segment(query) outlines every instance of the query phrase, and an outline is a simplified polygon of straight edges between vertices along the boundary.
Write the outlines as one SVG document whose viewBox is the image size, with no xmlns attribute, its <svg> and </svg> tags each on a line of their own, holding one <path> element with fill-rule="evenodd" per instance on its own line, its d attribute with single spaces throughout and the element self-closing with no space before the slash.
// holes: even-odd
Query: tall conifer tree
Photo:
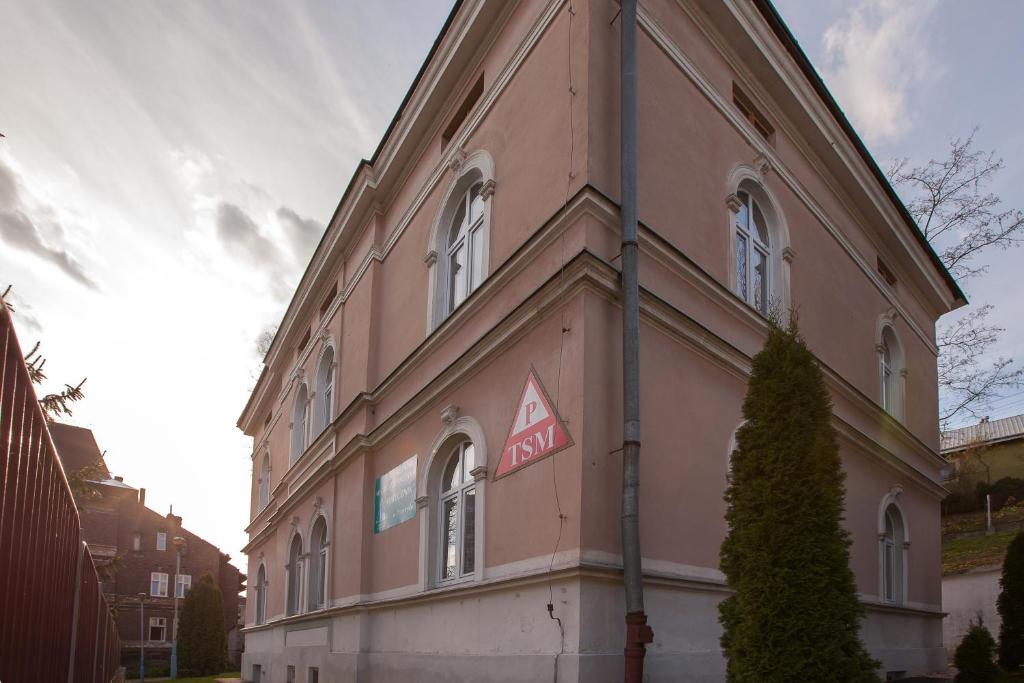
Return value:
<svg viewBox="0 0 1024 683">
<path fill-rule="evenodd" d="M 1018 533 L 1009 545 L 1004 561 L 1000 583 L 1001 589 L 997 602 L 997 607 L 1001 620 L 999 636 L 999 665 L 1007 671 L 1017 671 L 1024 662 L 1024 533 Z"/>
<path fill-rule="evenodd" d="M 721 603 L 722 643 L 727 659 L 727 678 L 730 683 L 766 683 L 800 681 L 876 682 L 878 663 L 870 658 L 858 637 L 859 624 L 863 614 L 849 562 L 850 534 L 843 528 L 844 484 L 836 434 L 831 424 L 831 403 L 820 368 L 798 333 L 795 318 L 787 330 L 773 324 L 763 349 L 755 356 L 743 411 L 746 421 L 736 434 L 737 447 L 732 456 L 732 479 L 726 493 L 728 533 L 721 549 L 721 567 L 734 594 Z"/>
<path fill-rule="evenodd" d="M 225 664 L 227 654 L 225 624 L 222 595 L 220 589 L 213 580 L 210 574 L 205 574 L 190 590 L 184 600 L 180 618 L 178 636 L 178 657 L 180 673 L 192 676 L 203 676 L 221 673 Z"/>
</svg>

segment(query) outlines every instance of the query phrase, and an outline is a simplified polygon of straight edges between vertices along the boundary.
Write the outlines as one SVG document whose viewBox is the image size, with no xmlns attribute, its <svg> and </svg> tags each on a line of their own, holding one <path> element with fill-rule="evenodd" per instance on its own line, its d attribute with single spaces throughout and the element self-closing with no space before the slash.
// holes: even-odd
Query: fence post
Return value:
<svg viewBox="0 0 1024 683">
<path fill-rule="evenodd" d="M 69 653 L 68 671 L 68 675 L 67 679 L 68 683 L 73 683 L 74 679 L 79 611 L 82 570 L 86 545 L 84 541 L 80 541 L 76 570 L 73 603 L 71 638 Z"/>
</svg>

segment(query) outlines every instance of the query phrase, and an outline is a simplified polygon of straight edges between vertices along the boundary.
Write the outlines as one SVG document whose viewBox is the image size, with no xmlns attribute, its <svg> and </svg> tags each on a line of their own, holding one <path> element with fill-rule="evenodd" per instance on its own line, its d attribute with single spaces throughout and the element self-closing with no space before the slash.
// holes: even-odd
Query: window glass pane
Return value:
<svg viewBox="0 0 1024 683">
<path fill-rule="evenodd" d="M 449 297 L 450 305 L 453 310 L 456 307 L 465 299 L 467 292 L 467 278 L 466 247 L 465 242 L 460 242 L 450 254 L 449 276 L 450 280 Z"/>
<path fill-rule="evenodd" d="M 160 551 L 166 550 L 166 533 L 160 532 L 156 536 L 156 549 Z"/>
<path fill-rule="evenodd" d="M 458 485 L 460 480 L 459 464 L 460 460 L 457 452 L 452 455 L 447 465 L 442 476 L 442 484 L 441 488 L 442 492 L 448 491 L 453 489 Z"/>
<path fill-rule="evenodd" d="M 888 601 L 893 601 L 895 596 L 894 593 L 895 575 L 894 556 L 894 546 L 888 538 L 884 544 L 884 569 L 883 573 L 884 585 L 884 599 Z"/>
<path fill-rule="evenodd" d="M 457 572 L 458 540 L 458 507 L 456 498 L 451 498 L 444 501 L 442 505 L 442 543 L 443 547 L 442 570 L 442 579 L 454 578 Z"/>
<path fill-rule="evenodd" d="M 755 248 L 754 255 L 752 291 L 754 298 L 753 304 L 755 308 L 764 313 L 767 313 L 768 303 L 768 298 L 767 285 L 768 281 L 767 274 L 767 256 Z"/>
<path fill-rule="evenodd" d="M 756 202 L 751 202 L 753 208 L 752 213 L 753 225 L 750 231 L 754 237 L 767 247 L 770 243 L 769 238 L 769 234 L 767 230 L 767 224 L 761 211 Z"/>
<path fill-rule="evenodd" d="M 473 444 L 470 442 L 466 442 L 463 447 L 463 481 L 466 482 L 470 481 L 473 477 L 469 474 L 475 467 L 475 452 Z"/>
<path fill-rule="evenodd" d="M 747 240 L 740 234 L 736 234 L 736 265 L 737 293 L 743 300 L 748 300 L 747 291 L 748 278 L 747 273 Z"/>
<path fill-rule="evenodd" d="M 475 554 L 475 489 L 470 489 L 464 493 L 463 524 L 463 534 L 462 545 L 463 551 L 462 574 L 468 574 L 474 572 Z"/>
<path fill-rule="evenodd" d="M 466 207 L 464 199 L 459 203 L 453 219 L 449 237 L 449 246 L 454 245 L 462 235 L 464 224 L 466 217 Z"/>
<path fill-rule="evenodd" d="M 736 225 L 744 230 L 748 230 L 749 212 L 748 206 L 749 202 L 749 198 L 747 194 L 739 191 L 738 196 L 741 202 L 740 208 L 736 215 Z"/>
<path fill-rule="evenodd" d="M 483 236 L 483 231 L 480 226 L 471 233 L 470 239 L 472 254 L 471 272 L 469 279 L 469 292 L 477 287 L 483 279 L 484 265 Z"/>
<path fill-rule="evenodd" d="M 483 200 L 480 196 L 480 192 L 482 188 L 482 183 L 478 183 L 473 186 L 470 192 L 470 217 L 469 224 L 473 224 L 483 216 Z"/>
</svg>

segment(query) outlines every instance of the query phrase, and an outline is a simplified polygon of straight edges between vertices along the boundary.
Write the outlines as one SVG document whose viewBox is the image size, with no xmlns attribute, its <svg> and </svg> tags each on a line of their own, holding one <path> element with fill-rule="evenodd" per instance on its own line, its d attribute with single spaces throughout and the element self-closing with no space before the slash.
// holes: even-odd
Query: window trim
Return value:
<svg viewBox="0 0 1024 683">
<path fill-rule="evenodd" d="M 764 219 L 769 239 L 767 301 L 767 309 L 770 314 L 777 311 L 783 324 L 787 321 L 792 306 L 790 289 L 791 266 L 796 254 L 790 245 L 790 235 L 787 222 L 778 200 L 767 186 L 765 178 L 770 169 L 770 164 L 761 156 L 755 162 L 758 168 L 745 164 L 739 164 L 730 172 L 726 185 L 726 207 L 728 251 L 727 256 L 728 289 L 749 309 L 761 317 L 767 317 L 766 313 L 757 309 L 738 293 L 739 276 L 736 263 L 737 243 L 737 216 L 744 203 L 740 200 L 740 192 L 745 193 L 757 204 Z"/>
<path fill-rule="evenodd" d="M 877 402 L 881 409 L 899 422 L 904 422 L 906 407 L 906 383 L 907 379 L 906 358 L 903 343 L 895 327 L 896 313 L 892 311 L 880 317 L 876 337 L 876 361 L 878 389 Z"/>
<path fill-rule="evenodd" d="M 183 599 L 191 589 L 192 577 L 190 574 L 175 574 L 175 598 Z M 181 593 L 179 596 L 179 587 L 182 587 Z"/>
<path fill-rule="evenodd" d="M 431 228 L 425 260 L 428 270 L 428 300 L 427 335 L 431 333 L 455 312 L 459 307 L 450 308 L 448 302 L 449 272 L 450 268 L 448 242 L 451 226 L 459 205 L 474 186 L 481 184 L 480 196 L 483 206 L 481 224 L 472 232 L 479 233 L 481 257 L 479 277 L 472 280 L 462 303 L 485 282 L 490 273 L 490 237 L 492 222 L 492 201 L 496 185 L 494 178 L 494 160 L 486 150 L 479 150 L 468 156 L 460 149 L 455 149 L 451 154 L 449 166 L 456 173 L 440 203 Z"/>
<path fill-rule="evenodd" d="M 476 565 L 475 554 L 473 570 L 465 571 L 465 563 L 466 499 L 471 493 L 474 497 L 474 514 L 475 512 L 477 483 L 471 474 L 476 465 L 475 447 L 469 437 L 449 440 L 449 454 L 445 459 L 440 470 L 442 475 L 437 487 L 437 524 L 435 532 L 435 541 L 438 545 L 436 573 L 438 586 L 448 585 L 470 579 L 475 575 Z M 442 513 L 447 502 L 452 500 L 456 501 L 456 553 L 455 576 L 445 578 L 445 520 Z M 452 489 L 444 489 L 443 475 L 454 458 L 459 460 L 460 482 Z M 464 472 L 466 447 L 473 447 L 474 465 L 469 472 Z M 475 547 L 475 514 L 474 515 L 474 551 Z"/>
<path fill-rule="evenodd" d="M 326 609 L 330 606 L 329 590 L 330 564 L 330 526 L 326 515 L 322 511 L 315 515 L 310 526 L 309 540 L 308 563 L 306 581 L 308 585 L 305 596 L 307 612 L 311 612 Z M 317 555 L 314 556 L 314 542 L 317 526 L 322 520 L 324 532 L 323 531 L 324 542 L 319 549 Z M 319 591 L 322 602 L 316 605 L 312 602 L 315 595 L 314 579 L 318 579 L 320 583 Z M 319 567 L 314 568 L 320 558 L 323 560 Z M 318 573 L 322 568 L 322 575 Z"/>
<path fill-rule="evenodd" d="M 168 597 L 169 574 L 165 572 L 151 572 L 150 581 L 150 596 L 155 597 Z M 158 592 L 154 592 L 154 582 L 156 582 Z"/>
<path fill-rule="evenodd" d="M 906 514 L 899 501 L 903 491 L 903 487 L 895 484 L 879 503 L 877 522 L 878 552 L 878 599 L 880 603 L 897 606 L 908 606 L 910 531 Z M 889 583 L 887 579 L 887 547 L 892 549 L 891 555 L 893 565 L 892 578 L 894 583 L 891 597 L 887 595 Z M 887 518 L 893 519 L 893 534 L 891 540 L 886 528 Z"/>
<path fill-rule="evenodd" d="M 257 571 L 257 581 L 255 585 L 254 596 L 255 600 L 254 621 L 255 625 L 262 625 L 266 623 L 266 612 L 267 590 L 268 584 L 266 566 L 261 562 Z"/>
<path fill-rule="evenodd" d="M 258 489 L 257 512 L 264 510 L 269 505 L 270 495 L 270 482 L 271 462 L 269 450 L 265 450 L 261 459 L 258 483 Z"/>
<path fill-rule="evenodd" d="M 315 390 L 313 396 L 312 419 L 307 418 L 312 424 L 309 439 L 310 444 L 316 440 L 330 425 L 333 419 L 333 405 L 335 397 L 337 358 L 337 353 L 332 340 L 328 339 L 324 344 L 315 366 Z M 323 366 L 328 354 L 330 354 L 330 362 L 325 371 Z"/>
<path fill-rule="evenodd" d="M 485 578 L 486 518 L 486 498 L 488 483 L 487 469 L 488 455 L 486 439 L 481 425 L 470 416 L 458 416 L 458 409 L 452 405 L 442 411 L 442 428 L 433 441 L 425 467 L 420 470 L 417 483 L 417 515 L 420 520 L 419 567 L 419 582 L 422 592 L 464 582 L 479 582 Z M 475 485 L 474 546 L 474 571 L 458 580 L 440 581 L 440 481 L 454 445 L 461 441 L 470 441 L 474 446 L 476 466 L 469 471 Z"/>
<path fill-rule="evenodd" d="M 301 535 L 297 529 L 292 536 L 287 547 L 285 570 L 285 613 L 286 617 L 299 615 L 304 613 L 304 570 L 303 566 L 305 557 L 303 549 L 304 545 Z M 298 541 L 298 551 L 293 560 L 292 549 Z M 293 585 L 295 590 L 294 603 L 293 611 L 292 591 Z"/>
<path fill-rule="evenodd" d="M 157 551 L 166 551 L 167 532 L 156 532 L 155 546 Z"/>
<path fill-rule="evenodd" d="M 292 413 L 292 421 L 290 425 L 290 442 L 289 467 L 298 461 L 305 452 L 309 444 L 310 406 L 311 398 L 308 383 L 303 380 L 298 382 L 293 400 Z"/>
<path fill-rule="evenodd" d="M 147 634 L 147 642 L 167 642 L 167 618 L 159 616 L 150 616 L 149 618 Z M 152 637 L 154 628 L 161 629 L 163 635 L 158 640 Z"/>
</svg>

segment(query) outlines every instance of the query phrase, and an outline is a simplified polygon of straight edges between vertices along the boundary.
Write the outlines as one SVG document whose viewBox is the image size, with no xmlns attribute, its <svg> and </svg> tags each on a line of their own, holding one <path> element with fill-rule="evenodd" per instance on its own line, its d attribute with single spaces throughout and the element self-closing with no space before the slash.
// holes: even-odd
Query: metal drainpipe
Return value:
<svg viewBox="0 0 1024 683">
<path fill-rule="evenodd" d="M 644 610 L 639 527 L 639 465 L 640 443 L 639 376 L 639 308 L 637 210 L 637 79 L 636 56 L 636 0 L 621 0 L 620 76 L 620 106 L 622 259 L 624 432 L 623 450 L 622 514 L 621 523 L 626 613 L 625 670 L 625 683 L 638 683 L 642 682 L 645 645 L 653 641 L 653 630 L 647 625 Z"/>
</svg>

